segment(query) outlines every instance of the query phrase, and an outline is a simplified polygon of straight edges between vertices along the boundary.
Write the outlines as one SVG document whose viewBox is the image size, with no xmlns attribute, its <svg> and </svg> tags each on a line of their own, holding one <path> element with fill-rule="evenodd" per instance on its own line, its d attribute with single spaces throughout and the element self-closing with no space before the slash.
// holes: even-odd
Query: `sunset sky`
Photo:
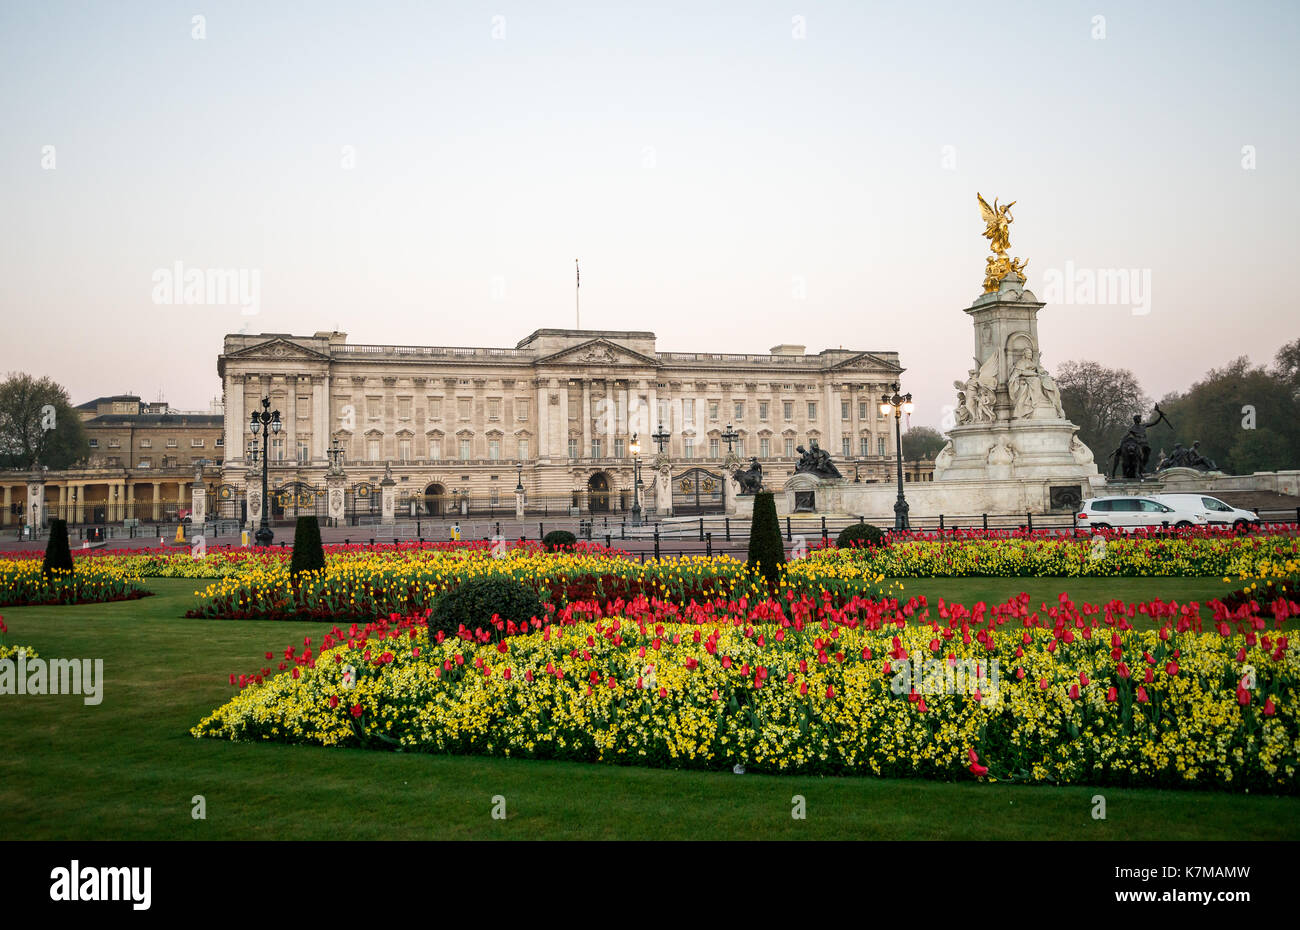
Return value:
<svg viewBox="0 0 1300 930">
<path fill-rule="evenodd" d="M 509 347 L 538 327 L 574 326 L 574 257 L 582 259 L 582 327 L 655 331 L 660 351 L 764 352 L 777 343 L 899 351 L 920 424 L 937 426 L 972 355 L 972 327 L 962 311 L 980 292 L 987 247 L 975 194 L 1015 201 L 1011 254 L 1028 259 L 1029 287 L 1044 299 L 1050 277 L 1126 270 L 1150 288 L 1147 305 L 1051 302 L 1039 317 L 1044 366 L 1085 358 L 1133 370 L 1155 398 L 1242 354 L 1261 364 L 1300 332 L 1295 305 L 1300 4 L 1126 3 L 605 2 L 205 2 L 7 3 L 0 6 L 0 298 L 7 324 L 0 369 L 53 376 L 77 402 L 125 391 L 199 410 L 221 393 L 215 365 L 224 333 L 345 331 L 354 342 Z M 156 302 L 156 271 L 183 268 L 255 271 L 260 287 L 258 308 Z"/>
</svg>

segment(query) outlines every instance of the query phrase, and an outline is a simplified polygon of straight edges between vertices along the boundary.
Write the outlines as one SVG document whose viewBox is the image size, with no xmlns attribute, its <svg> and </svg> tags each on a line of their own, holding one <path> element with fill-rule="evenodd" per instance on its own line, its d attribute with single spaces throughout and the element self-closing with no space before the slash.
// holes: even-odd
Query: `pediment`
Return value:
<svg viewBox="0 0 1300 930">
<path fill-rule="evenodd" d="M 658 361 L 602 337 L 597 337 L 539 358 L 536 362 L 536 366 L 559 364 L 577 364 L 587 366 L 609 366 L 628 365 L 657 367 Z"/>
<path fill-rule="evenodd" d="M 280 337 L 277 337 L 224 355 L 226 360 L 271 359 L 279 360 L 290 359 L 297 359 L 329 362 L 330 356 L 307 348 Z"/>
<path fill-rule="evenodd" d="M 900 372 L 905 370 L 897 364 L 886 360 L 869 352 L 861 352 L 830 367 L 828 371 L 845 370 L 884 370 L 894 372 Z"/>
</svg>

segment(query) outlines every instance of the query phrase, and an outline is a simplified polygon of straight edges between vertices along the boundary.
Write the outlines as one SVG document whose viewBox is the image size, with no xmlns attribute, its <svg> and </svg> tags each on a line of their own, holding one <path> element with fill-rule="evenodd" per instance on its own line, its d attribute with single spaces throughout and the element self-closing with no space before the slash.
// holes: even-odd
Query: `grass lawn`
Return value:
<svg viewBox="0 0 1300 930">
<path fill-rule="evenodd" d="M 0 828 L 7 837 L 37 839 L 761 839 L 1300 839 L 1300 799 L 1196 792 L 1043 787 L 862 778 L 786 777 L 669 771 L 583 764 L 415 755 L 195 740 L 187 730 L 232 693 L 225 676 L 265 664 L 263 656 L 311 634 L 317 643 L 327 624 L 184 619 L 197 585 L 194 580 L 148 579 L 154 598 L 104 605 L 0 609 L 10 629 L 6 642 L 32 645 L 45 657 L 103 657 L 106 678 L 102 705 L 87 707 L 79 697 L 0 697 Z M 1077 601 L 1160 597 L 1199 600 L 1226 588 L 1218 579 L 907 579 L 905 592 L 952 599 L 1000 601 L 1022 589 L 1050 603 L 1064 589 Z M 790 818 L 792 795 L 807 798 L 807 820 Z M 1106 795 L 1107 821 L 1092 820 L 1092 798 Z M 191 819 L 191 797 L 206 798 L 207 820 Z M 493 795 L 506 797 L 507 820 L 490 817 Z"/>
</svg>

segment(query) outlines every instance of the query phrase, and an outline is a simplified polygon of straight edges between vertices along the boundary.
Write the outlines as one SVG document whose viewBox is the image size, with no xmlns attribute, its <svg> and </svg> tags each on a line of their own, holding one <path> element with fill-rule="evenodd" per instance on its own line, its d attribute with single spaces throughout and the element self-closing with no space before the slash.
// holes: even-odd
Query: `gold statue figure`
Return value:
<svg viewBox="0 0 1300 930">
<path fill-rule="evenodd" d="M 996 197 L 992 208 L 977 191 L 977 197 L 986 227 L 983 236 L 990 240 L 990 247 L 993 252 L 999 255 L 1003 255 L 1009 247 L 1009 224 L 1015 221 L 1009 210 L 1016 202 L 1015 200 L 999 208 Z"/>
<path fill-rule="evenodd" d="M 999 206 L 996 197 L 992 206 L 977 191 L 977 197 L 986 226 L 983 236 L 990 241 L 990 248 L 994 255 L 987 257 L 984 284 L 984 293 L 997 292 L 1003 279 L 1009 274 L 1014 274 L 1024 280 L 1027 261 L 1006 256 L 1009 245 L 1009 225 L 1015 221 L 1009 210 L 1017 201 Z"/>
</svg>

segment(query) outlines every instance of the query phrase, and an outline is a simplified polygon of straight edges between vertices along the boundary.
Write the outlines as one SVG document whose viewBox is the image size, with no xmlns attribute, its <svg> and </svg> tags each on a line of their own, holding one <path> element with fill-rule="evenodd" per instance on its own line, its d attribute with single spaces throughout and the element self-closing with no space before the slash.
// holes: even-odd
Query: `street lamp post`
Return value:
<svg viewBox="0 0 1300 930">
<path fill-rule="evenodd" d="M 632 510 L 632 526 L 637 527 L 642 526 L 642 510 L 639 498 L 639 488 L 641 483 L 640 472 L 640 461 L 639 457 L 640 449 L 638 434 L 634 433 L 631 439 L 630 448 L 633 461 L 634 477 L 633 487 L 634 493 L 634 498 Z"/>
<path fill-rule="evenodd" d="M 911 394 L 899 395 L 899 385 L 896 383 L 891 386 L 893 393 L 882 397 L 879 408 L 882 414 L 894 413 L 896 438 L 897 498 L 894 506 L 896 531 L 904 531 L 910 529 L 908 517 L 909 507 L 904 495 L 901 440 L 901 417 L 903 413 L 911 413 L 914 409 Z"/>
<path fill-rule="evenodd" d="M 271 435 L 279 433 L 281 426 L 280 411 L 270 409 L 270 397 L 264 397 L 261 402 L 262 411 L 253 410 L 250 419 L 250 429 L 254 437 L 250 452 L 255 463 L 260 452 L 262 463 L 262 501 L 260 526 L 255 535 L 256 544 L 265 547 L 271 545 L 274 535 L 269 522 L 268 469 Z M 257 438 L 264 428 L 266 432 L 259 451 Z"/>
</svg>

